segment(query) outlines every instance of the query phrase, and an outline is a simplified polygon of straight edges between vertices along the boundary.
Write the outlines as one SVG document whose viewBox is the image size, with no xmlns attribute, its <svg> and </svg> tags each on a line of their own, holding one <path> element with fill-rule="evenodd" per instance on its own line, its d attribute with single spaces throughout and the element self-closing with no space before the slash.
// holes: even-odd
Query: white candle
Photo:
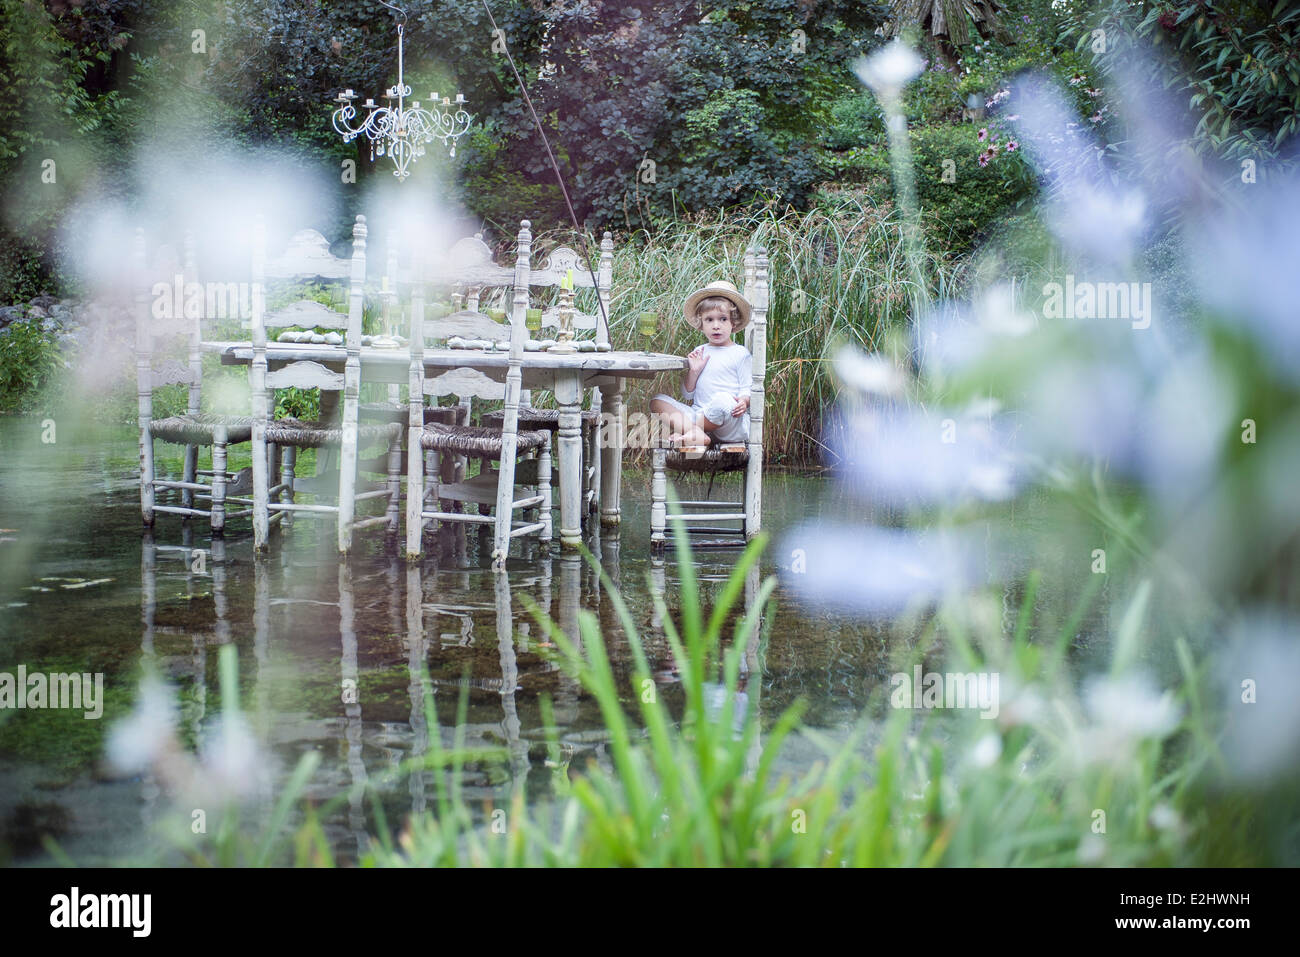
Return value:
<svg viewBox="0 0 1300 957">
<path fill-rule="evenodd" d="M 462 105 L 465 101 L 465 96 L 461 93 L 457 93 L 455 102 Z"/>
</svg>

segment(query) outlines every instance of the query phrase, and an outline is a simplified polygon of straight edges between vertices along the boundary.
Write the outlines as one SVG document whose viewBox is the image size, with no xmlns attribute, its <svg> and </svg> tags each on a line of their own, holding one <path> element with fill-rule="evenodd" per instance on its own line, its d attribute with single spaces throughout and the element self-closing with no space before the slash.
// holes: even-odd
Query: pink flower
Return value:
<svg viewBox="0 0 1300 957">
<path fill-rule="evenodd" d="M 984 167 L 988 165 L 990 158 L 990 153 L 986 151 L 986 152 L 979 154 L 978 161 L 979 166 Z"/>
<path fill-rule="evenodd" d="M 987 128 L 981 128 L 978 133 L 978 141 L 983 142 L 988 138 L 988 133 Z"/>
<path fill-rule="evenodd" d="M 1103 118 L 1101 113 L 1099 112 L 1091 116 L 1090 120 L 1093 124 L 1100 122 Z"/>
<path fill-rule="evenodd" d="M 1018 148 L 1018 142 L 1014 140 L 1009 140 L 1005 148 L 1008 153 L 1016 151 Z"/>
<path fill-rule="evenodd" d="M 1086 81 L 1086 77 L 1082 74 L 1077 73 L 1071 78 L 1069 82 L 1071 86 L 1076 86 Z"/>
</svg>

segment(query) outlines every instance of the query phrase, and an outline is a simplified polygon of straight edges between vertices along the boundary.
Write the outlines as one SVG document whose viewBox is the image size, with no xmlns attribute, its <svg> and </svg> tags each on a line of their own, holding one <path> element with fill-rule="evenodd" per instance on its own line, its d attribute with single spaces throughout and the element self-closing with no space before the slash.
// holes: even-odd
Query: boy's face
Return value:
<svg viewBox="0 0 1300 957">
<path fill-rule="evenodd" d="M 700 318 L 702 331 L 711 345 L 723 345 L 729 342 L 732 332 L 732 324 L 727 310 L 723 307 L 712 307 L 704 311 Z"/>
</svg>

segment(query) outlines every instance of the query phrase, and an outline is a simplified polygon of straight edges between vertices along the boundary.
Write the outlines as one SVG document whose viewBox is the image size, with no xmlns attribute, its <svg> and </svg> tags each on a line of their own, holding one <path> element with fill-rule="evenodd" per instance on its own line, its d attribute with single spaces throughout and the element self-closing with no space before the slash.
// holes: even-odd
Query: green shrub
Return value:
<svg viewBox="0 0 1300 957">
<path fill-rule="evenodd" d="M 46 387 L 63 364 L 56 335 L 45 331 L 38 321 L 20 321 L 12 323 L 0 337 L 0 412 L 31 411 L 38 405 Z"/>
<path fill-rule="evenodd" d="M 999 154 L 993 162 L 981 168 L 979 160 L 987 145 L 978 139 L 978 129 L 973 125 L 922 127 L 911 132 L 918 198 L 927 227 L 945 248 L 959 252 L 970 249 L 978 236 L 1032 193 L 1032 181 L 1028 176 L 1009 173 L 1008 166 L 1024 166 L 1018 155 Z"/>
<path fill-rule="evenodd" d="M 843 150 L 882 141 L 885 134 L 882 113 L 874 97 L 864 90 L 848 94 L 834 101 L 830 107 L 831 123 L 824 134 L 823 143 L 828 149 Z"/>
</svg>

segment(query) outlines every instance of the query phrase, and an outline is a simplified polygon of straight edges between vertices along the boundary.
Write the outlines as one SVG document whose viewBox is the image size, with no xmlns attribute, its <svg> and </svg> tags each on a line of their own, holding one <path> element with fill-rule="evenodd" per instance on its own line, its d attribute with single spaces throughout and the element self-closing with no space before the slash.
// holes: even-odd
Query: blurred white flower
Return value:
<svg viewBox="0 0 1300 957">
<path fill-rule="evenodd" d="M 902 371 L 891 361 L 877 353 L 866 354 L 851 346 L 846 346 L 839 349 L 832 358 L 834 371 L 841 384 L 864 394 L 895 396 L 902 394 L 906 384 L 906 379 Z"/>
<path fill-rule="evenodd" d="M 1149 821 L 1152 827 L 1158 830 L 1177 832 L 1181 830 L 1182 822 L 1177 812 L 1169 804 L 1162 802 L 1152 809 L 1149 816 Z"/>
<path fill-rule="evenodd" d="M 256 739 L 243 716 L 236 713 L 232 718 L 223 714 L 209 731 L 202 750 L 201 771 L 197 787 L 206 795 L 219 802 L 234 800 L 255 792 L 260 775 L 264 773 L 265 763 Z"/>
<path fill-rule="evenodd" d="M 1182 714 L 1170 692 L 1160 693 L 1144 675 L 1131 674 L 1117 677 L 1095 677 L 1088 682 L 1084 697 L 1085 707 L 1092 724 L 1080 732 L 1075 743 L 1075 754 L 1083 764 L 1095 763 L 1121 766 L 1131 759 L 1136 745 L 1144 740 L 1166 738 L 1178 725 Z"/>
<path fill-rule="evenodd" d="M 173 746 L 177 719 L 177 710 L 171 688 L 155 676 L 150 675 L 142 679 L 138 698 L 131 714 L 116 723 L 109 733 L 106 749 L 109 761 L 117 769 L 126 773 L 139 773 L 164 757 Z"/>
<path fill-rule="evenodd" d="M 983 769 L 993 766 L 1001 755 L 1003 746 L 1001 736 L 995 733 L 988 733 L 977 742 L 971 751 L 970 760 L 973 766 Z"/>
<path fill-rule="evenodd" d="M 1080 840 L 1077 851 L 1077 858 L 1080 864 L 1093 864 L 1098 863 L 1105 857 L 1106 847 L 1104 838 L 1100 835 L 1093 833 L 1088 833 Z"/>
<path fill-rule="evenodd" d="M 918 54 L 900 40 L 895 40 L 871 55 L 855 62 L 852 67 L 859 79 L 883 99 L 895 98 L 907 84 L 922 73 L 924 62 Z"/>
<path fill-rule="evenodd" d="M 1047 704 L 1036 689 L 1028 685 L 1022 685 L 1010 678 L 1004 681 L 1000 696 L 1000 709 L 998 719 L 1000 727 L 1007 729 L 1022 725 L 1033 725 L 1043 720 L 1047 713 Z"/>
</svg>

